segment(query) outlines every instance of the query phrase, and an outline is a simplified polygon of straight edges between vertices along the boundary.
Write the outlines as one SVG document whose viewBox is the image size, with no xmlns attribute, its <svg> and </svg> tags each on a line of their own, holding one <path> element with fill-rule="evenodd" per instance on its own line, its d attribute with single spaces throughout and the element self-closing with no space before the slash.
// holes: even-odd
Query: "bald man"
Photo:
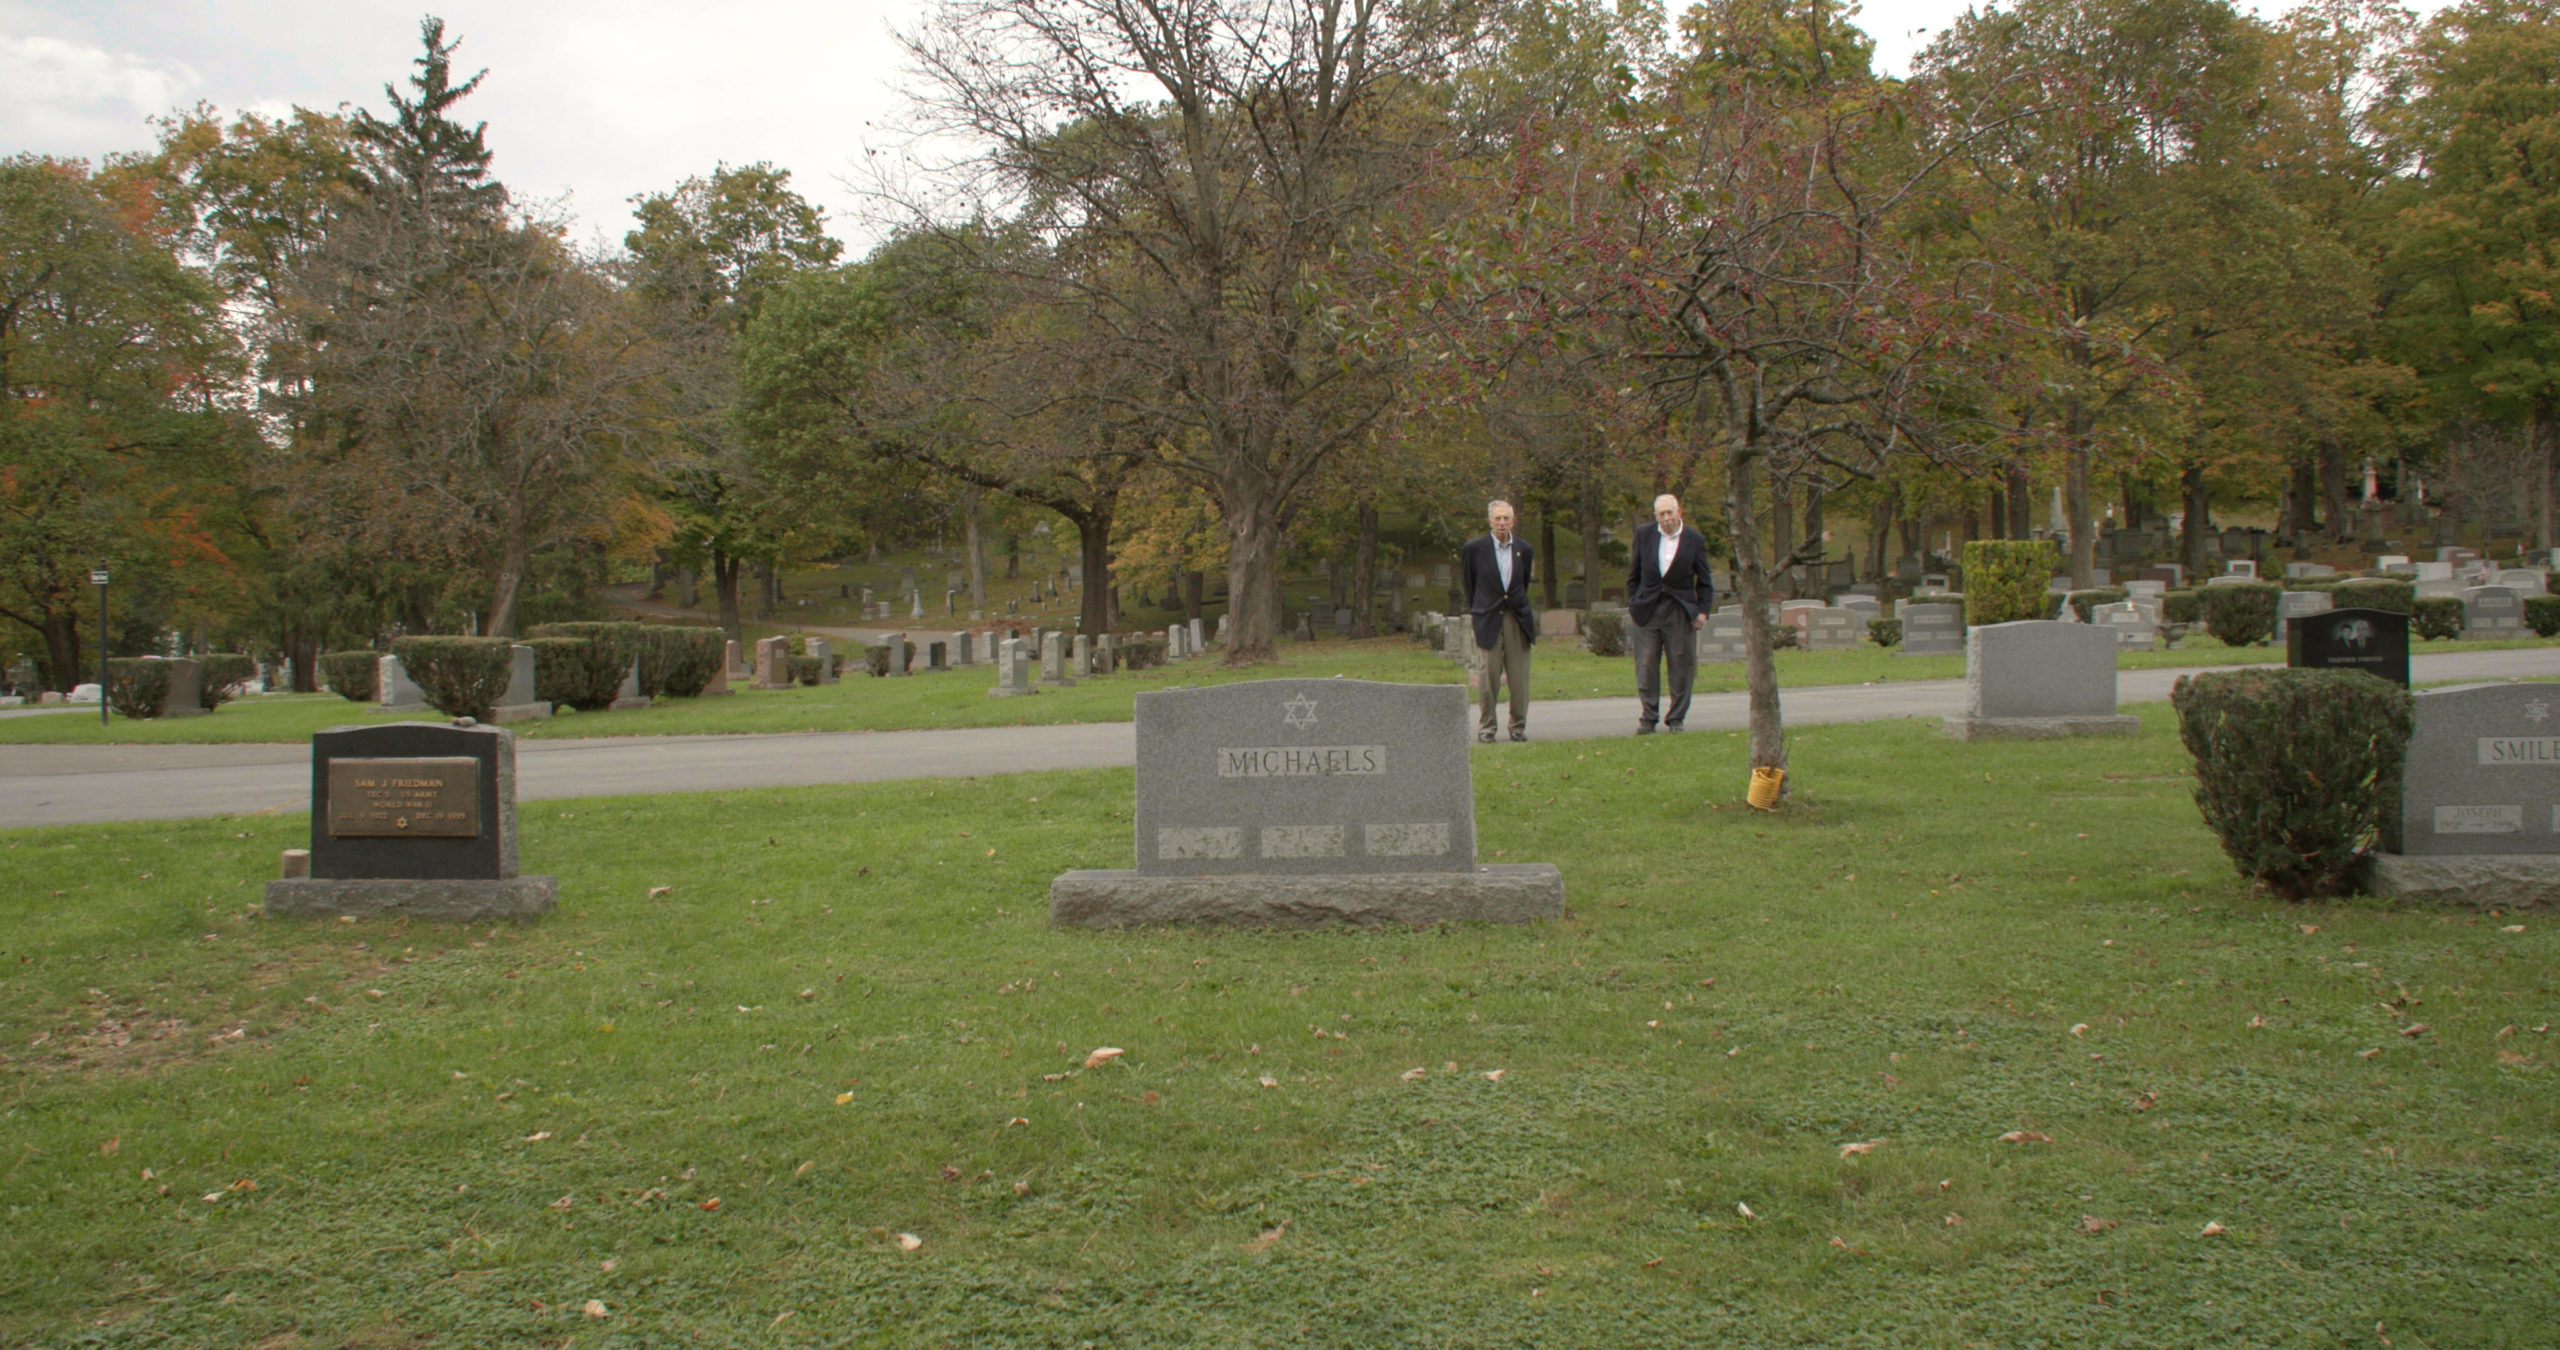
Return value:
<svg viewBox="0 0 2560 1350">
<path fill-rule="evenodd" d="M 1698 531 L 1685 525 L 1677 497 L 1666 493 L 1654 499 L 1655 523 L 1638 528 L 1632 542 L 1627 590 L 1630 647 L 1635 658 L 1640 706 L 1639 735 L 1652 734 L 1658 729 L 1681 732 L 1691 701 L 1696 659 L 1696 633 L 1713 607 L 1713 593 L 1706 542 Z M 1662 666 L 1668 666 L 1670 693 L 1668 707 L 1662 706 Z"/>
<path fill-rule="evenodd" d="M 1509 687 L 1508 734 L 1513 742 L 1525 741 L 1525 718 L 1528 700 L 1529 650 L 1536 639 L 1537 627 L 1529 599 L 1534 550 L 1515 535 L 1516 512 L 1508 501 L 1496 500 L 1488 504 L 1488 533 L 1465 543 L 1460 550 L 1461 593 L 1483 656 L 1479 741 L 1495 741 L 1498 697 L 1506 682 Z"/>
</svg>

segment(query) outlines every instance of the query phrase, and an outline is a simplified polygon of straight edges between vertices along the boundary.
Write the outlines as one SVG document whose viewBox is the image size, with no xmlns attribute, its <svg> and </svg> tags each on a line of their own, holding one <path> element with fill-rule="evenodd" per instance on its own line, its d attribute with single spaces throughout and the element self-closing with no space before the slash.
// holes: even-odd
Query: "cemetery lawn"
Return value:
<svg viewBox="0 0 2560 1350">
<path fill-rule="evenodd" d="M 571 714 L 514 726 L 527 738 L 785 733 L 926 729 L 1128 721 L 1138 691 L 1269 678 L 1334 677 L 1418 683 L 1464 683 L 1463 669 L 1401 637 L 1353 642 L 1287 643 L 1280 664 L 1230 671 L 1211 658 L 1081 681 L 1076 687 L 1005 699 L 987 697 L 995 681 L 992 664 L 892 681 L 855 673 L 833 685 L 773 691 L 738 687 L 728 696 L 671 700 L 647 710 Z M 326 727 L 391 722 L 439 713 L 388 715 L 327 695 L 244 698 L 202 717 L 138 722 L 117 717 L 101 728 L 95 712 L 0 718 L 0 744 L 299 743 Z M 1963 656 L 1903 657 L 1868 645 L 1852 651 L 1780 651 L 1776 659 L 1782 687 L 1805 687 L 1962 678 Z M 1594 656 L 1574 644 L 1550 641 L 1537 647 L 1530 689 L 1537 700 L 1634 696 L 1631 658 Z M 2282 647 L 2228 647 L 2208 637 L 2195 637 L 2174 650 L 2120 654 L 2123 670 L 2283 662 Z M 1700 694 L 1744 689 L 1743 667 L 1738 662 L 1700 665 L 1695 686 Z M 2413 654 L 2550 645 L 2533 641 L 2427 643 Z"/>
<path fill-rule="evenodd" d="M 1472 757 L 1485 858 L 1558 863 L 1571 915 L 1532 927 L 1317 933 L 1051 931 L 1044 887 L 1060 869 L 1128 864 L 1128 771 L 538 803 L 521 822 L 526 869 L 562 877 L 562 912 L 529 928 L 267 923 L 252 910 L 300 816 L 0 832 L 0 1032 L 10 1158 L 0 1177 L 0 1343 L 28 1346 L 546 1344 L 1737 1346 L 2548 1344 L 2560 1322 L 2560 920 L 2275 902 L 2240 886 L 2197 817 L 2168 709 L 2151 704 L 2131 740 L 1953 744 L 1920 722 L 1797 730 L 1793 803 L 1775 817 L 1742 808 L 1744 742 L 1729 734 L 1479 748 Z"/>
</svg>

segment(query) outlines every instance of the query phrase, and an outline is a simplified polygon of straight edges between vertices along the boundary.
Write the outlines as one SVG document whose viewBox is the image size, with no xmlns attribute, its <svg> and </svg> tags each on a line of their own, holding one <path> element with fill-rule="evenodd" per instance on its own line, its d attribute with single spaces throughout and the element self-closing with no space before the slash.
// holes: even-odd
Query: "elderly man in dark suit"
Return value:
<svg viewBox="0 0 2560 1350">
<path fill-rule="evenodd" d="M 1464 543 L 1459 554 L 1462 596 L 1473 625 L 1477 645 L 1484 653 L 1478 740 L 1489 743 L 1496 739 L 1496 706 L 1501 687 L 1508 681 L 1510 697 L 1508 730 L 1511 741 L 1525 741 L 1525 719 L 1529 693 L 1529 651 L 1538 630 L 1529 597 L 1534 551 L 1514 534 L 1516 514 L 1510 503 L 1498 499 L 1488 504 L 1489 533 Z"/>
<path fill-rule="evenodd" d="M 1713 594 L 1706 542 L 1698 531 L 1685 525 L 1677 497 L 1665 493 L 1654 500 L 1655 524 L 1639 527 L 1632 542 L 1627 592 L 1630 647 L 1635 658 L 1640 706 L 1639 735 L 1654 733 L 1658 719 L 1663 730 L 1681 732 L 1691 701 L 1696 659 L 1696 633 L 1712 608 Z M 1670 703 L 1661 708 L 1663 665 L 1669 667 Z"/>
</svg>

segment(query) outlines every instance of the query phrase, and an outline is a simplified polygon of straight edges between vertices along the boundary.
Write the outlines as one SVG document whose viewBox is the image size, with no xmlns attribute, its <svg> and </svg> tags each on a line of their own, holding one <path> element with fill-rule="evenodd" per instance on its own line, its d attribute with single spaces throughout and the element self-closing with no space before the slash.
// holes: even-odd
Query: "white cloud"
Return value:
<svg viewBox="0 0 2560 1350">
<path fill-rule="evenodd" d="M 147 58 L 57 37 L 0 33 L 0 148 L 82 157 L 135 147 L 143 118 L 162 113 L 184 102 L 203 82 L 199 73 L 182 62 Z"/>
</svg>

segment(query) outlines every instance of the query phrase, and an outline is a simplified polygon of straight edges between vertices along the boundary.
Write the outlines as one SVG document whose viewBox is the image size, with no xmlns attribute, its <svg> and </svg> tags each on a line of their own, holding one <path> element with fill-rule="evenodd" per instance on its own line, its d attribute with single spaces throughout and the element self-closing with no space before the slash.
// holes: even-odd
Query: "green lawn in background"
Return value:
<svg viewBox="0 0 2560 1350">
<path fill-rule="evenodd" d="M 1027 697 L 991 699 L 992 665 L 894 680 L 854 673 L 835 685 L 772 691 L 738 687 L 732 695 L 668 702 L 646 710 L 570 714 L 514 727 L 528 738 L 812 732 L 1063 724 L 1130 720 L 1136 692 L 1281 677 L 1344 677 L 1415 683 L 1463 683 L 1463 669 L 1402 636 L 1351 642 L 1282 643 L 1280 664 L 1229 671 L 1212 656 L 1145 671 L 1123 672 Z M 329 726 L 403 720 L 331 696 L 272 696 L 239 700 L 206 717 L 137 722 L 115 717 L 103 729 L 90 713 L 0 718 L 0 744 L 296 743 Z M 1784 688 L 1962 677 L 1962 656 L 1908 657 L 1870 646 L 1850 651 L 1777 653 L 1779 680 Z M 1532 695 L 1540 700 L 1633 696 L 1633 669 L 1629 657 L 1594 657 L 1572 642 L 1541 642 L 1533 655 Z M 2121 669 L 2168 668 L 2284 660 L 2280 647 L 2226 647 L 2209 637 L 2196 637 L 2174 650 L 2121 654 Z M 1695 686 L 1703 694 L 1743 689 L 1743 667 L 1738 662 L 1700 665 Z M 2552 645 L 2542 641 L 2427 643 L 2420 654 Z"/>
<path fill-rule="evenodd" d="M 0 1026 L 10 1164 L 0 1175 L 0 1343 L 31 1346 L 644 1345 L 2270 1345 L 2548 1345 L 2560 1316 L 2560 1094 L 2553 1083 L 2560 928 L 2549 916 L 2274 904 L 2241 887 L 2198 820 L 2167 709 L 2127 740 L 1954 744 L 1918 723 L 1803 729 L 1790 736 L 1795 800 L 1777 817 L 1741 808 L 1746 746 L 1738 734 L 1481 748 L 1472 755 L 1485 859 L 1558 863 L 1571 915 L 1534 926 L 1325 933 L 1051 931 L 1044 886 L 1061 869 L 1129 863 L 1127 771 L 540 803 L 522 816 L 525 867 L 562 877 L 562 912 L 531 928 L 271 924 L 253 916 L 259 886 L 307 823 L 270 817 L 0 832 Z"/>
</svg>

